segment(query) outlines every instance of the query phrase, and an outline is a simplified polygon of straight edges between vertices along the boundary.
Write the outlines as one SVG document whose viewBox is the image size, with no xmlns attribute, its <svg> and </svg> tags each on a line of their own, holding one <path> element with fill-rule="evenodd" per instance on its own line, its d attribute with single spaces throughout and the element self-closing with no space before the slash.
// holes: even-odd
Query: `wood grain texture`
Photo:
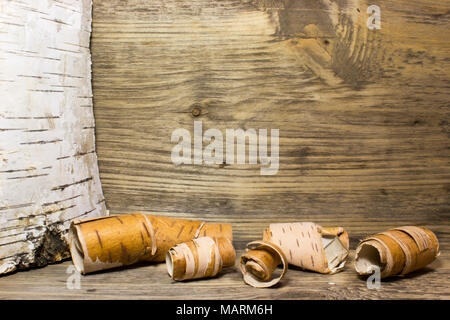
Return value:
<svg viewBox="0 0 450 320">
<path fill-rule="evenodd" d="M 262 230 L 271 222 L 313 221 L 324 226 L 342 226 L 348 230 L 355 248 L 357 239 L 392 227 L 411 224 L 435 227 L 443 238 L 443 265 L 412 280 L 393 281 L 381 292 L 368 291 L 350 270 L 329 278 L 308 274 L 288 274 L 288 284 L 277 291 L 254 291 L 240 285 L 238 274 L 231 274 L 217 280 L 184 285 L 190 295 L 206 298 L 224 286 L 232 286 L 226 297 L 349 298 L 405 297 L 420 298 L 448 296 L 447 255 L 450 211 L 449 50 L 450 2 L 422 0 L 372 1 L 350 0 L 328 1 L 296 0 L 215 1 L 209 0 L 181 1 L 107 1 L 95 0 L 93 14 L 94 18 L 92 43 L 94 99 L 100 172 L 107 204 L 112 213 L 147 212 L 189 218 L 199 218 L 233 223 L 234 237 L 240 250 L 246 242 L 260 239 Z M 178 128 L 187 128 L 192 134 L 194 120 L 202 121 L 204 129 L 280 129 L 280 168 L 276 176 L 260 176 L 260 165 L 175 166 L 171 161 L 171 133 Z M 126 297 L 183 297 L 181 293 L 166 283 L 151 293 L 139 293 L 139 285 L 134 284 L 117 294 Z M 368 4 L 381 6 L 381 30 L 369 31 L 366 25 Z M 115 295 L 105 287 L 92 295 Z M 140 268 L 125 274 L 139 280 Z M 97 278 L 122 277 L 121 272 Z M 159 284 L 158 273 L 149 274 Z M 328 286 L 328 281 L 337 282 L 341 286 Z"/>
<path fill-rule="evenodd" d="M 0 274 L 32 266 L 40 266 L 69 257 L 66 239 L 66 232 L 72 219 L 105 215 L 106 211 L 99 178 L 95 148 L 90 59 L 91 0 L 53 1 L 9 0 L 0 2 L 0 223 Z"/>
<path fill-rule="evenodd" d="M 290 267 L 282 281 L 276 287 L 263 289 L 252 288 L 244 283 L 238 266 L 226 268 L 218 278 L 184 282 L 177 282 L 170 279 L 165 264 L 143 264 L 128 268 L 88 275 L 81 278 L 79 289 L 69 290 L 66 284 L 73 285 L 73 267 L 70 261 L 43 268 L 16 273 L 9 276 L 0 278 L 0 299 L 178 299 L 183 300 L 196 298 L 197 299 L 450 299 L 449 285 L 450 281 L 450 236 L 448 226 L 428 225 L 438 236 L 442 246 L 442 255 L 425 269 L 404 277 L 382 280 L 380 290 L 368 290 L 365 280 L 358 277 L 354 269 L 352 260 L 341 273 L 333 275 L 325 275 L 304 271 Z M 367 223 L 364 228 L 368 234 L 360 232 L 357 226 L 348 228 L 351 237 L 351 248 L 356 248 L 356 240 L 383 230 L 386 226 L 375 223 Z M 262 224 L 251 224 L 250 233 L 261 232 L 266 225 Z M 237 248 L 237 258 L 241 255 L 245 246 L 242 241 L 234 241 Z"/>
<path fill-rule="evenodd" d="M 376 1 L 382 9 L 382 30 L 369 31 L 365 25 L 367 4 L 363 1 L 338 1 L 330 8 L 325 1 L 182 1 L 98 1 L 94 2 L 94 18 L 92 44 L 94 98 L 100 171 L 107 203 L 112 213 L 126 213 L 134 211 L 157 212 L 181 216 L 221 219 L 237 223 L 270 219 L 287 220 L 388 220 L 393 224 L 400 219 L 413 223 L 424 223 L 433 218 L 448 221 L 450 184 L 449 147 L 449 79 L 448 2 L 414 1 Z M 187 128 L 192 134 L 194 119 L 203 121 L 203 129 L 280 128 L 280 169 L 276 176 L 260 176 L 260 165 L 175 166 L 171 161 L 171 133 L 178 128 Z M 196 106 L 202 111 L 194 118 L 192 111 Z"/>
</svg>

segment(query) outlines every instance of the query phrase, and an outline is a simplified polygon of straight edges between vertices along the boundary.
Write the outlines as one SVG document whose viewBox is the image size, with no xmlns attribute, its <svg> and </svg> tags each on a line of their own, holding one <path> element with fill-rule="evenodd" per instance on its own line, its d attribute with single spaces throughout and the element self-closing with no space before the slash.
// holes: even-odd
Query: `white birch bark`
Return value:
<svg viewBox="0 0 450 320">
<path fill-rule="evenodd" d="M 10 272 L 16 269 L 43 265 L 68 257 L 65 232 L 74 218 L 105 216 L 106 212 L 98 171 L 95 147 L 91 81 L 90 35 L 91 31 L 91 0 L 0 0 L 0 274 Z"/>
</svg>

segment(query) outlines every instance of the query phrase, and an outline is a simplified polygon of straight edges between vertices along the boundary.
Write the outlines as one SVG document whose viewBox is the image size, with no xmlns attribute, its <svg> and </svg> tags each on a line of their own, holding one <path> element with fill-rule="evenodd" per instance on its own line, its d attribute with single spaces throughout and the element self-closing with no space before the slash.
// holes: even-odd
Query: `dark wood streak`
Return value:
<svg viewBox="0 0 450 320">
<path fill-rule="evenodd" d="M 144 247 L 146 251 L 146 245 L 145 247 L 146 244 L 145 243 L 144 236 L 141 231 L 140 234 L 142 243 L 144 246 Z"/>
<path fill-rule="evenodd" d="M 148 237 L 149 238 L 151 238 L 151 236 L 149 232 L 145 223 L 143 221 L 142 224 L 145 230 Z M 156 229 L 155 232 L 156 234 Z"/>
<path fill-rule="evenodd" d="M 185 226 L 183 225 L 180 229 L 179 233 L 177 235 L 177 240 L 179 238 L 181 234 L 184 229 Z"/>
<path fill-rule="evenodd" d="M 116 219 L 122 224 L 123 224 L 123 221 L 119 218 L 121 217 L 115 216 Z"/>
<path fill-rule="evenodd" d="M 103 248 L 103 245 L 99 234 L 97 230 L 95 230 L 97 237 L 99 243 L 101 248 Z"/>
<path fill-rule="evenodd" d="M 128 255 L 126 247 L 124 246 L 122 242 L 120 242 L 122 253 L 122 257 L 124 261 L 124 263 L 128 263 L 129 261 L 129 255 Z"/>
</svg>

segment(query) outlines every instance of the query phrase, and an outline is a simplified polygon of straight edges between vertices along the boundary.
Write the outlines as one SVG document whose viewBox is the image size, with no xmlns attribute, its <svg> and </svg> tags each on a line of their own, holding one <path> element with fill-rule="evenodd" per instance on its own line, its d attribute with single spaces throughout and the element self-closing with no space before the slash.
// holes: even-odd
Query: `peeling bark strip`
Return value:
<svg viewBox="0 0 450 320">
<path fill-rule="evenodd" d="M 63 8 L 59 1 L 45 0 L 24 0 L 20 1 L 0 1 L 0 100 L 0 220 L 0 274 L 11 272 L 18 268 L 45 265 L 68 257 L 67 230 L 75 217 L 91 217 L 104 216 L 106 212 L 98 172 L 95 149 L 94 130 L 83 130 L 91 127 L 94 122 L 92 109 L 79 108 L 86 105 L 92 105 L 90 46 L 91 14 L 91 0 L 66 0 Z"/>
<path fill-rule="evenodd" d="M 269 228 L 264 231 L 262 240 L 273 243 L 280 243 L 280 247 L 287 259 L 288 263 L 306 269 L 322 273 L 335 273 L 343 269 L 349 250 L 349 241 L 347 232 L 342 227 L 326 228 L 322 227 L 314 223 L 306 222 L 283 224 L 282 223 L 270 224 Z M 287 228 L 290 232 L 285 232 Z M 305 238 L 305 231 L 307 235 Z"/>
<path fill-rule="evenodd" d="M 198 238 L 199 231 L 207 232 L 215 238 L 222 238 L 228 241 L 216 241 L 220 252 L 225 245 L 226 252 L 230 252 L 229 248 L 232 240 L 232 229 L 230 224 L 218 224 L 199 221 L 148 215 L 138 213 L 123 215 L 121 217 L 115 216 L 79 220 L 73 221 L 70 234 L 70 249 L 75 267 L 80 273 L 84 274 L 131 264 L 142 261 L 162 262 L 166 260 L 166 253 L 174 246 Z M 228 266 L 231 255 L 227 254 L 223 266 Z M 199 276 L 212 275 L 208 273 L 199 273 Z M 190 226 L 190 231 L 186 232 Z"/>
<path fill-rule="evenodd" d="M 240 270 L 243 276 L 244 282 L 251 286 L 258 288 L 267 288 L 276 285 L 284 276 L 288 268 L 288 262 L 281 248 L 272 243 L 263 241 L 255 241 L 247 244 L 248 249 L 245 254 L 240 257 Z M 275 270 L 279 264 L 283 264 L 283 270 L 279 275 L 275 276 L 273 275 Z"/>
</svg>

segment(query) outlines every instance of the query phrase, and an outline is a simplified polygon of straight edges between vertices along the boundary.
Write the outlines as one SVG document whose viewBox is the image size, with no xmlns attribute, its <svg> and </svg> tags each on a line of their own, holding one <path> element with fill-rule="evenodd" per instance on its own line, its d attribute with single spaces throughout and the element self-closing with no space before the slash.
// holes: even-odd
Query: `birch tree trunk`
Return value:
<svg viewBox="0 0 450 320">
<path fill-rule="evenodd" d="M 0 7 L 0 275 L 21 268 L 44 265 L 69 257 L 65 234 L 73 218 L 104 216 L 106 211 L 99 178 L 95 148 L 91 79 L 90 37 L 91 31 L 91 0 L 67 0 L 63 2 L 48 0 L 0 0 Z"/>
</svg>

